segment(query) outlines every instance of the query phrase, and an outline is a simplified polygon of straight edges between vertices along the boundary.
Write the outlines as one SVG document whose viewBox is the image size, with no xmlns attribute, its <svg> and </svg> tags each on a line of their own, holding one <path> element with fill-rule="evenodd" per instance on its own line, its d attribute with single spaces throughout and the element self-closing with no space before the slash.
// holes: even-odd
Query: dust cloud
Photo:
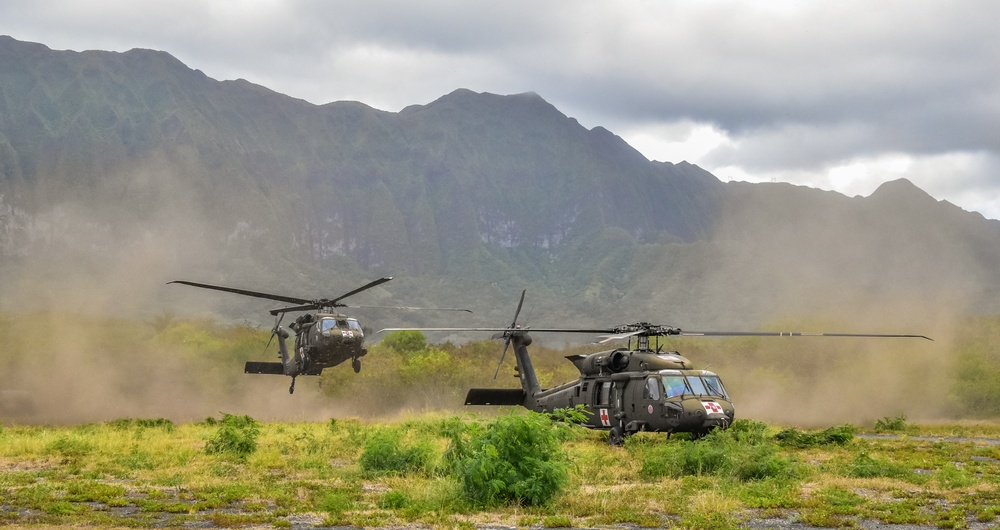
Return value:
<svg viewBox="0 0 1000 530">
<path fill-rule="evenodd" d="M 740 198 L 724 205 L 713 241 L 710 265 L 702 269 L 700 299 L 711 314 L 737 321 L 746 315 L 754 315 L 753 325 L 769 331 L 916 334 L 932 337 L 934 342 L 921 339 L 785 338 L 749 340 L 732 350 L 694 343 L 697 355 L 688 355 L 699 367 L 708 364 L 723 377 L 735 399 L 738 417 L 805 426 L 827 426 L 840 423 L 869 424 L 880 418 L 903 415 L 916 421 L 956 417 L 954 390 L 958 326 L 966 316 L 992 311 L 983 305 L 983 285 L 995 285 L 995 271 L 986 270 L 958 233 L 953 218 L 934 217 L 900 197 L 846 198 L 838 194 L 779 184 L 762 185 L 730 184 L 741 188 Z"/>
<path fill-rule="evenodd" d="M 139 171 L 108 177 L 122 184 L 122 192 L 97 206 L 84 206 L 79 199 L 54 200 L 30 214 L 30 221 L 18 227 L 21 247 L 0 258 L 0 397 L 0 419 L 28 423 L 82 423 L 130 417 L 160 417 L 178 421 L 200 420 L 224 412 L 275 420 L 318 420 L 339 413 L 319 392 L 316 378 L 299 378 L 295 395 L 288 396 L 288 377 L 244 375 L 242 361 L 206 360 L 150 342 L 157 318 L 220 318 L 218 297 L 201 296 L 165 283 L 172 279 L 217 277 L 225 259 L 221 236 L 215 233 L 192 191 L 164 165 L 151 165 Z M 260 360 L 270 360 L 276 347 L 265 353 L 266 331 L 260 345 Z"/>
<path fill-rule="evenodd" d="M 187 350 L 150 345 L 134 351 L 122 351 L 122 345 L 144 342 L 128 334 L 156 333 L 155 319 L 164 316 L 211 318 L 233 313 L 225 297 L 164 284 L 169 280 L 217 278 L 237 261 L 225 253 L 225 240 L 193 191 L 164 165 L 156 165 L 116 177 L 129 184 L 116 200 L 96 209 L 72 200 L 55 201 L 38 210 L 23 228 L 25 246 L 0 262 L 0 388 L 7 403 L 1 410 L 6 419 L 32 423 L 77 423 L 129 417 L 160 417 L 187 422 L 226 412 L 268 420 L 321 420 L 356 412 L 390 413 L 426 406 L 428 398 L 410 397 L 382 410 L 363 409 L 361 395 L 342 405 L 321 393 L 318 378 L 299 377 L 296 393 L 289 397 L 287 377 L 243 375 L 242 360 L 207 360 Z M 764 330 L 916 334 L 933 336 L 934 342 L 915 339 L 783 338 L 719 342 L 709 339 L 681 343 L 678 348 L 696 364 L 721 374 L 735 400 L 738 417 L 811 427 L 847 423 L 862 424 L 903 414 L 916 421 L 954 417 L 953 355 L 958 320 L 969 311 L 968 294 L 973 291 L 977 272 L 940 256 L 921 260 L 923 249 L 911 243 L 898 253 L 861 224 L 816 238 L 820 228 L 804 231 L 815 237 L 807 241 L 794 233 L 795 224 L 782 217 L 752 220 L 736 215 L 723 224 L 713 266 L 701 268 L 693 297 L 705 306 L 699 312 L 735 323 L 749 314 L 773 314 Z M 944 267 L 965 269 L 968 283 L 934 283 L 934 276 Z M 250 326 L 266 326 L 266 305 L 242 313 Z M 766 248 L 747 231 L 770 229 L 784 227 Z M 262 339 L 259 360 L 271 360 L 275 346 L 265 353 Z M 904 260 L 904 266 L 888 267 L 878 259 Z"/>
</svg>

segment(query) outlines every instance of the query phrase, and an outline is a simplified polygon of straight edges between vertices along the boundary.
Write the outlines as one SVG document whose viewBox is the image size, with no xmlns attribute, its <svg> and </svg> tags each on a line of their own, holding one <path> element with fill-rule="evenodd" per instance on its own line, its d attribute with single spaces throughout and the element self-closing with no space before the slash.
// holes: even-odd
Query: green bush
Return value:
<svg viewBox="0 0 1000 530">
<path fill-rule="evenodd" d="M 544 414 L 532 413 L 522 414 L 514 413 L 499 417 L 482 430 L 473 430 L 471 438 L 461 449 L 449 450 L 449 457 L 455 459 L 452 466 L 461 484 L 464 497 L 478 506 L 494 506 L 508 503 L 533 506 L 544 505 L 553 499 L 565 486 L 568 480 L 568 464 L 552 420 Z"/>
<path fill-rule="evenodd" d="M 724 469 L 731 465 L 731 458 L 735 455 L 736 445 L 730 436 L 723 435 L 721 431 L 714 431 L 700 441 L 690 441 L 680 444 L 679 460 L 678 462 L 680 475 L 694 475 L 692 476 L 719 474 Z"/>
<path fill-rule="evenodd" d="M 414 472 L 422 471 L 426 472 L 431 469 L 434 455 L 433 448 L 429 440 L 425 440 L 411 445 L 404 445 L 401 440 L 401 433 L 390 430 L 382 430 L 371 437 L 367 442 L 359 459 L 359 466 L 364 473 L 377 475 L 390 474 L 404 475 Z"/>
<path fill-rule="evenodd" d="M 717 429 L 698 441 L 683 441 L 655 446 L 642 454 L 641 475 L 652 478 L 710 475 L 731 478 L 744 482 L 779 477 L 790 477 L 795 475 L 795 469 L 792 462 L 778 455 L 776 444 L 766 434 L 767 425 L 757 422 L 746 422 L 738 425 L 734 430 L 722 431 Z"/>
<path fill-rule="evenodd" d="M 256 440 L 260 432 L 260 424 L 248 415 L 239 416 L 227 414 L 223 414 L 222 420 L 216 423 L 220 425 L 214 436 L 206 443 L 205 450 L 206 454 L 227 454 L 240 458 L 244 458 L 255 452 L 257 448 Z"/>
<path fill-rule="evenodd" d="M 384 493 L 377 503 L 377 508 L 384 509 L 397 510 L 405 508 L 411 504 L 411 498 L 404 492 L 394 490 Z"/>
<path fill-rule="evenodd" d="M 411 330 L 398 331 L 390 332 L 382 339 L 381 344 L 392 349 L 403 356 L 426 349 L 426 337 L 421 331 Z"/>
<path fill-rule="evenodd" d="M 733 422 L 728 431 L 731 436 L 738 442 L 754 445 L 770 442 L 772 437 L 768 433 L 769 426 L 766 423 L 754 420 L 745 419 L 741 419 Z"/>
<path fill-rule="evenodd" d="M 875 432 L 896 432 L 905 430 L 906 426 L 906 417 L 904 413 L 894 418 L 885 417 L 876 421 L 874 428 Z"/>
<path fill-rule="evenodd" d="M 801 448 L 813 447 L 825 445 L 844 445 L 853 440 L 855 430 L 853 426 L 849 425 L 843 425 L 829 428 L 819 432 L 811 433 L 807 433 L 791 428 L 785 429 L 774 436 L 775 440 L 784 447 Z"/>
</svg>

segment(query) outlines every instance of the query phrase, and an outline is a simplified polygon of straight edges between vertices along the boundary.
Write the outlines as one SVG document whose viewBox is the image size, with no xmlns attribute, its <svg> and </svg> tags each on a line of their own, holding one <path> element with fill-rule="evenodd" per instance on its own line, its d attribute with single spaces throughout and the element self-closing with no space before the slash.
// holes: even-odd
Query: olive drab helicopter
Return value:
<svg viewBox="0 0 1000 530">
<path fill-rule="evenodd" d="M 922 335 L 778 332 L 686 331 L 673 327 L 642 322 L 605 329 L 534 329 L 518 326 L 517 319 L 526 295 L 523 290 L 512 324 L 505 328 L 392 328 L 381 330 L 419 329 L 425 331 L 495 331 L 493 338 L 505 341 L 500 365 L 509 347 L 513 344 L 516 361 L 516 374 L 521 384 L 521 389 L 469 389 L 464 405 L 522 406 L 535 412 L 551 413 L 560 408 L 571 408 L 581 405 L 589 412 L 587 427 L 608 430 L 610 445 L 621 445 L 627 437 L 638 432 L 690 433 L 696 439 L 717 428 L 726 429 L 735 419 L 735 406 L 719 375 L 707 370 L 695 369 L 690 361 L 675 351 L 664 351 L 658 343 L 661 338 L 681 336 L 686 337 L 736 336 L 787 337 L 808 336 L 841 337 L 930 338 Z M 529 331 L 547 333 L 581 333 L 601 335 L 598 344 L 627 339 L 627 347 L 589 354 L 566 356 L 580 372 L 579 379 L 548 389 L 541 388 L 527 349 L 532 342 Z"/>
<path fill-rule="evenodd" d="M 208 284 L 179 280 L 168 282 L 221 291 L 297 305 L 273 309 L 268 312 L 277 318 L 267 348 L 277 335 L 281 362 L 248 361 L 245 365 L 245 373 L 256 374 L 285 375 L 293 378 L 288 393 L 294 393 L 296 377 L 302 375 L 320 375 L 323 370 L 341 364 L 349 359 L 356 374 L 361 370 L 360 358 L 368 354 L 364 344 L 364 332 L 358 320 L 349 316 L 333 312 L 334 308 L 381 308 L 411 310 L 472 311 L 458 308 L 431 308 L 363 305 L 345 305 L 341 300 L 389 281 L 392 277 L 383 277 L 334 298 L 307 299 Z M 286 343 L 289 333 L 279 325 L 286 312 L 317 311 L 299 316 L 288 326 L 295 334 L 294 351 L 290 353 Z"/>
</svg>

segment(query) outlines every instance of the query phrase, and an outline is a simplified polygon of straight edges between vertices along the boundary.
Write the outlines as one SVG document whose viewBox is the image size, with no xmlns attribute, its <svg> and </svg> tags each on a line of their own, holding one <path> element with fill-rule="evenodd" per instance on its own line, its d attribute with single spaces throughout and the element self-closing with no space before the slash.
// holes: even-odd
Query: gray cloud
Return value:
<svg viewBox="0 0 1000 530">
<path fill-rule="evenodd" d="M 318 104 L 339 100 L 357 100 L 387 111 L 430 101 L 459 87 L 498 93 L 534 91 L 588 127 L 602 125 L 629 138 L 625 131 L 686 131 L 692 123 L 712 126 L 728 139 L 691 160 L 711 170 L 733 166 L 760 178 L 781 174 L 797 183 L 828 182 L 830 169 L 894 156 L 911 158 L 911 173 L 900 174 L 964 207 L 1000 217 L 1000 209 L 988 210 L 1000 193 L 1000 133 L 1000 33 L 995 30 L 1000 4 L 986 0 L 946 2 L 692 2 L 536 2 L 470 3 L 457 0 L 348 2 L 183 0 L 166 3 L 120 0 L 30 2 L 9 0 L 0 5 L 0 33 L 62 49 L 162 49 L 217 79 L 242 78 Z M 976 161 L 952 169 L 941 161 Z M 655 159 L 660 156 L 651 142 L 644 154 Z M 685 138 L 663 137 L 665 145 Z M 870 182 L 880 179 L 874 164 Z"/>
</svg>

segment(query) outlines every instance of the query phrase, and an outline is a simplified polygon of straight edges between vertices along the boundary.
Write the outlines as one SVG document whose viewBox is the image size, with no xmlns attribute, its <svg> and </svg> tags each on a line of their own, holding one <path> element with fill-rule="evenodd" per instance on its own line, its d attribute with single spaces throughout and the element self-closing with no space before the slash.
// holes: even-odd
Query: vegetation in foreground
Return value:
<svg viewBox="0 0 1000 530">
<path fill-rule="evenodd" d="M 1000 446 L 929 439 L 921 435 L 1000 436 L 998 425 L 916 426 L 902 417 L 882 419 L 879 429 L 894 436 L 859 437 L 851 425 L 806 432 L 744 419 L 699 441 L 643 433 L 629 439 L 623 448 L 608 447 L 603 432 L 588 431 L 517 409 L 491 419 L 463 416 L 424 415 L 387 424 L 340 418 L 323 423 L 261 423 L 247 416 L 225 415 L 189 425 L 158 419 L 127 419 L 62 428 L 7 425 L 0 432 L 0 524 L 77 525 L 153 527 L 199 524 L 220 527 L 349 525 L 371 527 L 411 524 L 467 528 L 486 523 L 554 527 L 623 524 L 693 528 L 735 528 L 752 519 L 783 518 L 823 527 L 852 527 L 861 519 L 962 529 L 975 522 L 998 522 L 1000 495 Z"/>
</svg>

